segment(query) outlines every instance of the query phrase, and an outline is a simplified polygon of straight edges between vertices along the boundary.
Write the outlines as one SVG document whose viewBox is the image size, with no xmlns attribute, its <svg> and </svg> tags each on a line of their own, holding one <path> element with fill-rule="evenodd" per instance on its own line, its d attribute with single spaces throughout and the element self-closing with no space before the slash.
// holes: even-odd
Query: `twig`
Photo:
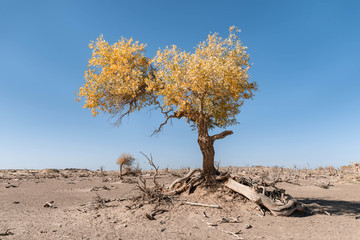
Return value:
<svg viewBox="0 0 360 240">
<path fill-rule="evenodd" d="M 0 236 L 5 236 L 14 235 L 14 233 L 10 231 L 13 229 L 8 229 L 4 232 L 0 233 Z"/>
<path fill-rule="evenodd" d="M 159 214 L 161 214 L 165 212 L 168 212 L 168 210 L 164 209 L 160 209 L 156 210 L 150 214 L 146 213 L 145 216 L 150 220 L 156 220 L 154 217 Z"/>
<path fill-rule="evenodd" d="M 216 223 L 206 222 L 206 223 L 209 227 L 213 227 L 214 228 L 218 226 L 218 224 Z"/>
<path fill-rule="evenodd" d="M 155 218 L 151 215 L 147 213 L 144 215 L 150 220 L 155 220 Z"/>
<path fill-rule="evenodd" d="M 234 236 L 236 240 L 237 239 L 244 239 L 238 235 L 241 234 L 241 230 L 237 232 L 232 232 L 223 230 L 223 232 Z"/>
<path fill-rule="evenodd" d="M 239 216 L 237 218 L 231 217 L 223 217 L 220 221 L 219 219 L 219 223 L 238 223 L 242 222 L 238 220 Z"/>
<path fill-rule="evenodd" d="M 195 206 L 200 206 L 214 208 L 220 208 L 218 209 L 222 208 L 218 205 L 211 205 L 199 203 L 185 202 L 185 204 Z"/>
</svg>

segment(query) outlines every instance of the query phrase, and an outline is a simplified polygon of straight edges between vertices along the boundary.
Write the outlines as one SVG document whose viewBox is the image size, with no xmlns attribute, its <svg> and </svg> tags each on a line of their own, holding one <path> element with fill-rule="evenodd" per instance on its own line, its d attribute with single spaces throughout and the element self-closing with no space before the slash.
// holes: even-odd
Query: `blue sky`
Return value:
<svg viewBox="0 0 360 240">
<path fill-rule="evenodd" d="M 108 115 L 101 115 L 95 118 L 74 99 L 74 93 L 84 82 L 83 74 L 91 52 L 87 45 L 102 33 L 108 42 L 113 43 L 124 36 L 147 44 L 147 57 L 153 57 L 157 49 L 174 44 L 185 50 L 190 51 L 211 32 L 217 32 L 226 38 L 229 26 L 235 25 L 241 29 L 240 39 L 248 49 L 252 65 L 250 72 L 251 79 L 259 84 L 259 90 L 253 99 L 245 103 L 238 117 L 240 124 L 229 128 L 235 134 L 215 143 L 216 161 L 220 161 L 222 166 L 247 166 L 256 165 L 292 167 L 312 167 L 332 165 L 336 167 L 360 160 L 360 27 L 360 4 L 356 1 L 182 1 L 4 1 L 0 2 L 0 168 L 65 168 L 74 167 L 96 169 L 103 165 L 107 169 L 117 169 L 116 160 L 122 152 L 130 152 L 139 160 L 141 167 L 148 168 L 140 151 L 152 154 L 156 163 L 162 168 L 201 167 L 202 156 L 197 143 L 197 133 L 191 131 L 183 119 L 165 127 L 158 136 L 150 137 L 153 130 L 161 123 L 162 117 L 159 113 L 146 111 L 133 114 L 119 127 L 114 127 Z"/>
</svg>

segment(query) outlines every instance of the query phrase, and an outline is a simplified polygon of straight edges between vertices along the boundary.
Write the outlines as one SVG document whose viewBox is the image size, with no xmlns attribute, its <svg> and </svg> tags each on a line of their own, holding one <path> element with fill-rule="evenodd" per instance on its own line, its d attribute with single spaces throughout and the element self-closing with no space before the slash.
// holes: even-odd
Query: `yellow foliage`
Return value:
<svg viewBox="0 0 360 240">
<path fill-rule="evenodd" d="M 200 117 L 199 113 L 203 113 L 208 122 L 208 127 L 225 127 L 236 123 L 235 117 L 239 112 L 239 107 L 243 104 L 243 100 L 253 97 L 253 92 L 256 88 L 256 83 L 248 83 L 249 56 L 246 52 L 246 47 L 243 46 L 235 33 L 236 29 L 231 26 L 229 37 L 224 40 L 216 34 L 209 34 L 206 40 L 198 45 L 193 53 L 182 51 L 174 45 L 170 48 L 163 50 L 159 50 L 152 62 L 156 68 L 156 81 L 148 83 L 149 89 L 154 91 L 157 96 L 161 96 L 164 108 L 173 110 L 195 123 L 199 124 Z"/>
<path fill-rule="evenodd" d="M 237 123 L 236 118 L 245 99 L 251 98 L 257 87 L 255 82 L 248 82 L 249 56 L 236 34 L 237 28 L 230 27 L 229 37 L 223 39 L 217 33 L 209 34 L 206 40 L 198 44 L 193 53 L 182 51 L 175 45 L 158 51 L 153 59 L 145 58 L 145 45 L 123 38 L 117 43 L 110 45 L 100 36 L 97 41 L 89 44 L 93 54 L 88 64 L 88 69 L 85 73 L 86 83 L 80 88 L 78 96 L 85 99 L 84 108 L 89 108 L 95 117 L 99 110 L 113 114 L 120 114 L 120 118 L 134 111 L 152 105 L 158 107 L 165 116 L 167 120 L 171 118 L 185 118 L 196 127 L 203 121 L 208 129 L 219 127 L 223 128 Z"/>
<path fill-rule="evenodd" d="M 78 96 L 85 99 L 85 103 L 83 107 L 91 109 L 93 116 L 97 115 L 99 110 L 114 114 L 121 113 L 127 107 L 127 113 L 140 109 L 149 104 L 153 103 L 152 97 L 146 90 L 146 85 L 145 80 L 148 75 L 149 61 L 144 55 L 145 45 L 123 38 L 117 43 L 110 45 L 100 36 L 97 41 L 89 44 L 89 46 L 92 50 L 92 57 L 89 61 L 88 68 L 84 75 L 86 82 L 79 90 Z"/>
</svg>

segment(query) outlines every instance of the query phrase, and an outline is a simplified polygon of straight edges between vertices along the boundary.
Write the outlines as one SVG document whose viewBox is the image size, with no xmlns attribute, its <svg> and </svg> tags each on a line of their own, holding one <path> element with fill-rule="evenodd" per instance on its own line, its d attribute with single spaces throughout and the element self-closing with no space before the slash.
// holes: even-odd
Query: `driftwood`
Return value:
<svg viewBox="0 0 360 240">
<path fill-rule="evenodd" d="M 286 202 L 280 202 L 276 202 L 264 194 L 256 192 L 254 188 L 241 184 L 230 178 L 225 184 L 225 186 L 239 193 L 258 205 L 261 205 L 267 208 L 273 215 L 278 216 L 289 216 L 296 211 L 304 212 L 305 208 L 302 204 L 293 199 L 291 199 Z"/>
</svg>

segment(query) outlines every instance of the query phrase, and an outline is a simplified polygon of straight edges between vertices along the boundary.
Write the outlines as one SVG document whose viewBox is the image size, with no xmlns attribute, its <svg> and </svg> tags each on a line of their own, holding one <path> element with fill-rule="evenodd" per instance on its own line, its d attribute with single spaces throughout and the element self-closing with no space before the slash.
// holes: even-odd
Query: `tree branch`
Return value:
<svg viewBox="0 0 360 240">
<path fill-rule="evenodd" d="M 183 117 L 184 115 L 184 114 L 176 112 L 175 113 L 171 115 L 167 115 L 166 113 L 166 120 L 160 125 L 158 129 L 154 130 L 154 131 L 151 136 L 158 134 L 162 129 L 168 122 L 170 120 L 173 118 L 179 119 Z"/>
<path fill-rule="evenodd" d="M 222 139 L 229 135 L 233 134 L 233 131 L 229 130 L 225 130 L 227 131 L 224 131 L 221 133 L 211 136 L 211 139 L 214 141 L 220 139 Z"/>
</svg>

